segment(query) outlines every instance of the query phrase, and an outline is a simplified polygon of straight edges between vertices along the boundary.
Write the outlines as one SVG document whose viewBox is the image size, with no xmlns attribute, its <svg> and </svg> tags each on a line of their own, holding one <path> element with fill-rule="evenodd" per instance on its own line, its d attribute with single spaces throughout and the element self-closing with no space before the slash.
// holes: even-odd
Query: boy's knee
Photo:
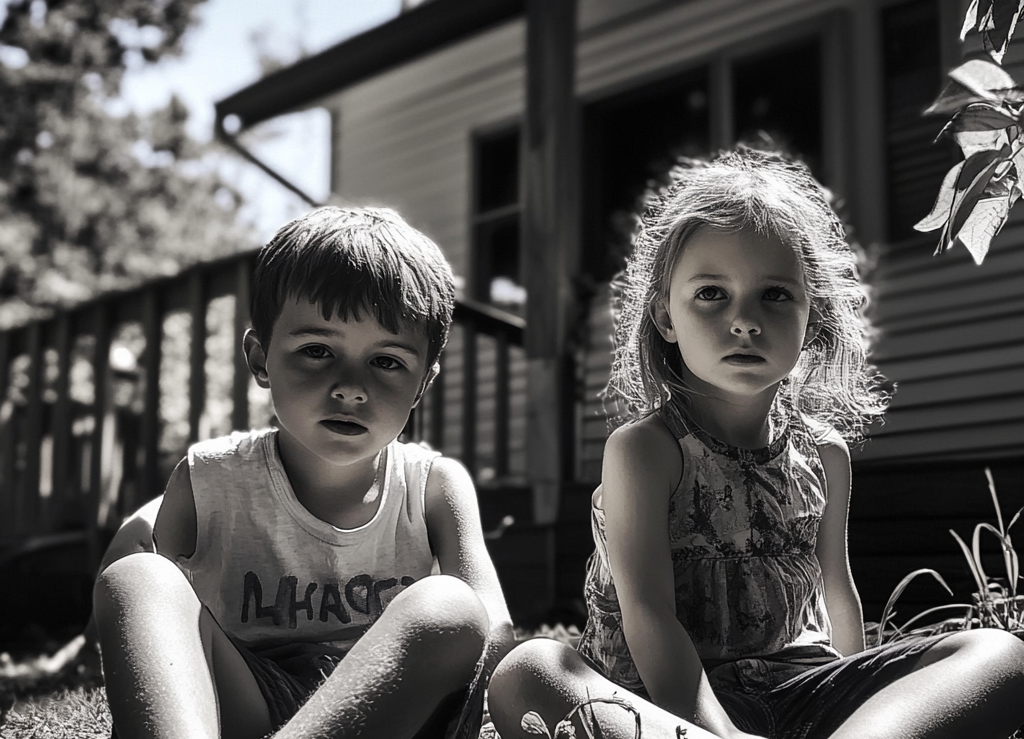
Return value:
<svg viewBox="0 0 1024 739">
<path fill-rule="evenodd" d="M 430 650 L 433 659 L 439 658 L 473 667 L 482 654 L 488 633 L 489 621 L 485 607 L 471 587 L 457 577 L 436 575 L 422 579 L 405 590 L 389 605 L 388 610 L 408 620 L 413 642 Z"/>
<path fill-rule="evenodd" d="M 179 569 L 171 562 L 161 555 L 149 552 L 140 552 L 128 555 L 112 563 L 99 574 L 93 587 L 93 604 L 96 620 L 103 621 L 112 608 L 119 612 L 124 606 L 142 598 L 155 599 L 159 593 L 163 598 L 175 592 L 175 586 L 180 585 L 191 593 L 191 587 Z"/>
</svg>

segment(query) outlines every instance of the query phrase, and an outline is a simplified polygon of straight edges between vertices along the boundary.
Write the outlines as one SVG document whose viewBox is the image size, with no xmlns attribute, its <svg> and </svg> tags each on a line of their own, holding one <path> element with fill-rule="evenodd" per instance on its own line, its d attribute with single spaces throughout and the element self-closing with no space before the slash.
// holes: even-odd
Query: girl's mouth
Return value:
<svg viewBox="0 0 1024 739">
<path fill-rule="evenodd" d="M 367 433 L 368 429 L 361 424 L 349 421 L 326 419 L 321 422 L 328 430 L 336 434 L 347 436 L 353 436 Z"/>
<path fill-rule="evenodd" d="M 732 364 L 746 366 L 764 363 L 766 360 L 762 357 L 756 355 L 744 354 L 733 354 L 725 357 L 722 361 Z"/>
</svg>

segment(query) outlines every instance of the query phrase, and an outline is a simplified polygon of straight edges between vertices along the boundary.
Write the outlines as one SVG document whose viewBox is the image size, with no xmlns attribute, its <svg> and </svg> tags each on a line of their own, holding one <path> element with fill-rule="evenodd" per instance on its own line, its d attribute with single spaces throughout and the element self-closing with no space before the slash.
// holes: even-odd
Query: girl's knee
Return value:
<svg viewBox="0 0 1024 739">
<path fill-rule="evenodd" d="M 581 660 L 577 652 L 567 645 L 555 640 L 544 637 L 531 639 L 521 643 L 508 653 L 495 670 L 490 683 L 490 690 L 494 692 L 514 695 L 530 692 L 537 687 L 558 682 L 557 675 L 571 673 L 576 671 Z"/>
<path fill-rule="evenodd" d="M 983 628 L 958 632 L 947 637 L 929 651 L 934 652 L 933 659 L 954 656 L 972 661 L 980 666 L 990 675 L 1024 682 L 1024 641 L 1011 633 L 999 629 Z"/>
</svg>

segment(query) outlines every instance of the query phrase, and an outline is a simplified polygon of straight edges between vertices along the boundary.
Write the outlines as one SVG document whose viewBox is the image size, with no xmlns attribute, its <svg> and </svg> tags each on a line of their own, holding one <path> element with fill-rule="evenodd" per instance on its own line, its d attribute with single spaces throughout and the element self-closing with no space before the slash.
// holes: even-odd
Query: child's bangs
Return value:
<svg viewBox="0 0 1024 739">
<path fill-rule="evenodd" d="M 355 239 L 346 251 L 329 246 L 307 249 L 281 284 L 282 298 L 301 297 L 319 305 L 326 321 L 338 315 L 343 321 L 370 315 L 388 331 L 396 334 L 403 327 L 447 323 L 446 311 L 436 291 L 428 288 L 429 282 L 424 275 L 418 274 L 412 265 L 396 257 L 394 253 L 379 247 L 368 239 Z"/>
</svg>

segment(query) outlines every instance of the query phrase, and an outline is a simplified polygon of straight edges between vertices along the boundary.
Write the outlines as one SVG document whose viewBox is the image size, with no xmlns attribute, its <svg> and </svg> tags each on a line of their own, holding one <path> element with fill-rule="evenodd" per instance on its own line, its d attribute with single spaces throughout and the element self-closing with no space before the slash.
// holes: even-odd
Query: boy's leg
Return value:
<svg viewBox="0 0 1024 739">
<path fill-rule="evenodd" d="M 1024 723 L 1024 642 L 1009 633 L 992 629 L 980 629 L 950 635 L 921 654 L 909 673 L 880 689 L 864 702 L 832 735 L 832 739 L 914 738 L 941 739 L 984 738 L 1005 739 Z"/>
<path fill-rule="evenodd" d="M 601 702 L 594 703 L 577 712 L 572 720 L 577 737 L 596 735 L 608 739 L 634 739 L 639 721 L 643 737 L 710 739 L 714 735 L 668 712 L 616 685 L 591 668 L 576 650 L 560 642 L 545 638 L 536 638 L 520 644 L 507 655 L 496 669 L 489 686 L 488 705 L 495 728 L 503 739 L 514 739 L 531 737 L 521 726 L 524 714 L 532 711 L 540 716 L 553 737 L 556 724 L 565 719 L 575 707 L 593 699 L 614 699 L 624 702 L 628 707 Z M 592 733 L 584 728 L 583 721 L 592 728 L 595 722 L 601 729 Z"/>
<path fill-rule="evenodd" d="M 392 739 L 409 739 L 415 735 L 447 695 L 465 688 L 470 682 L 488 635 L 488 619 L 485 608 L 469 585 L 452 576 L 438 575 L 421 579 L 394 598 L 374 625 L 361 637 L 323 685 L 309 699 L 294 718 L 274 736 L 280 739 L 291 737 L 388 737 Z"/>
<path fill-rule="evenodd" d="M 268 709 L 256 682 L 238 651 L 199 601 L 184 575 L 167 559 L 155 553 L 135 553 L 113 563 L 99 575 L 94 592 L 94 613 L 97 624 L 107 695 L 119 739 L 189 737 L 259 738 L 271 730 Z"/>
</svg>

